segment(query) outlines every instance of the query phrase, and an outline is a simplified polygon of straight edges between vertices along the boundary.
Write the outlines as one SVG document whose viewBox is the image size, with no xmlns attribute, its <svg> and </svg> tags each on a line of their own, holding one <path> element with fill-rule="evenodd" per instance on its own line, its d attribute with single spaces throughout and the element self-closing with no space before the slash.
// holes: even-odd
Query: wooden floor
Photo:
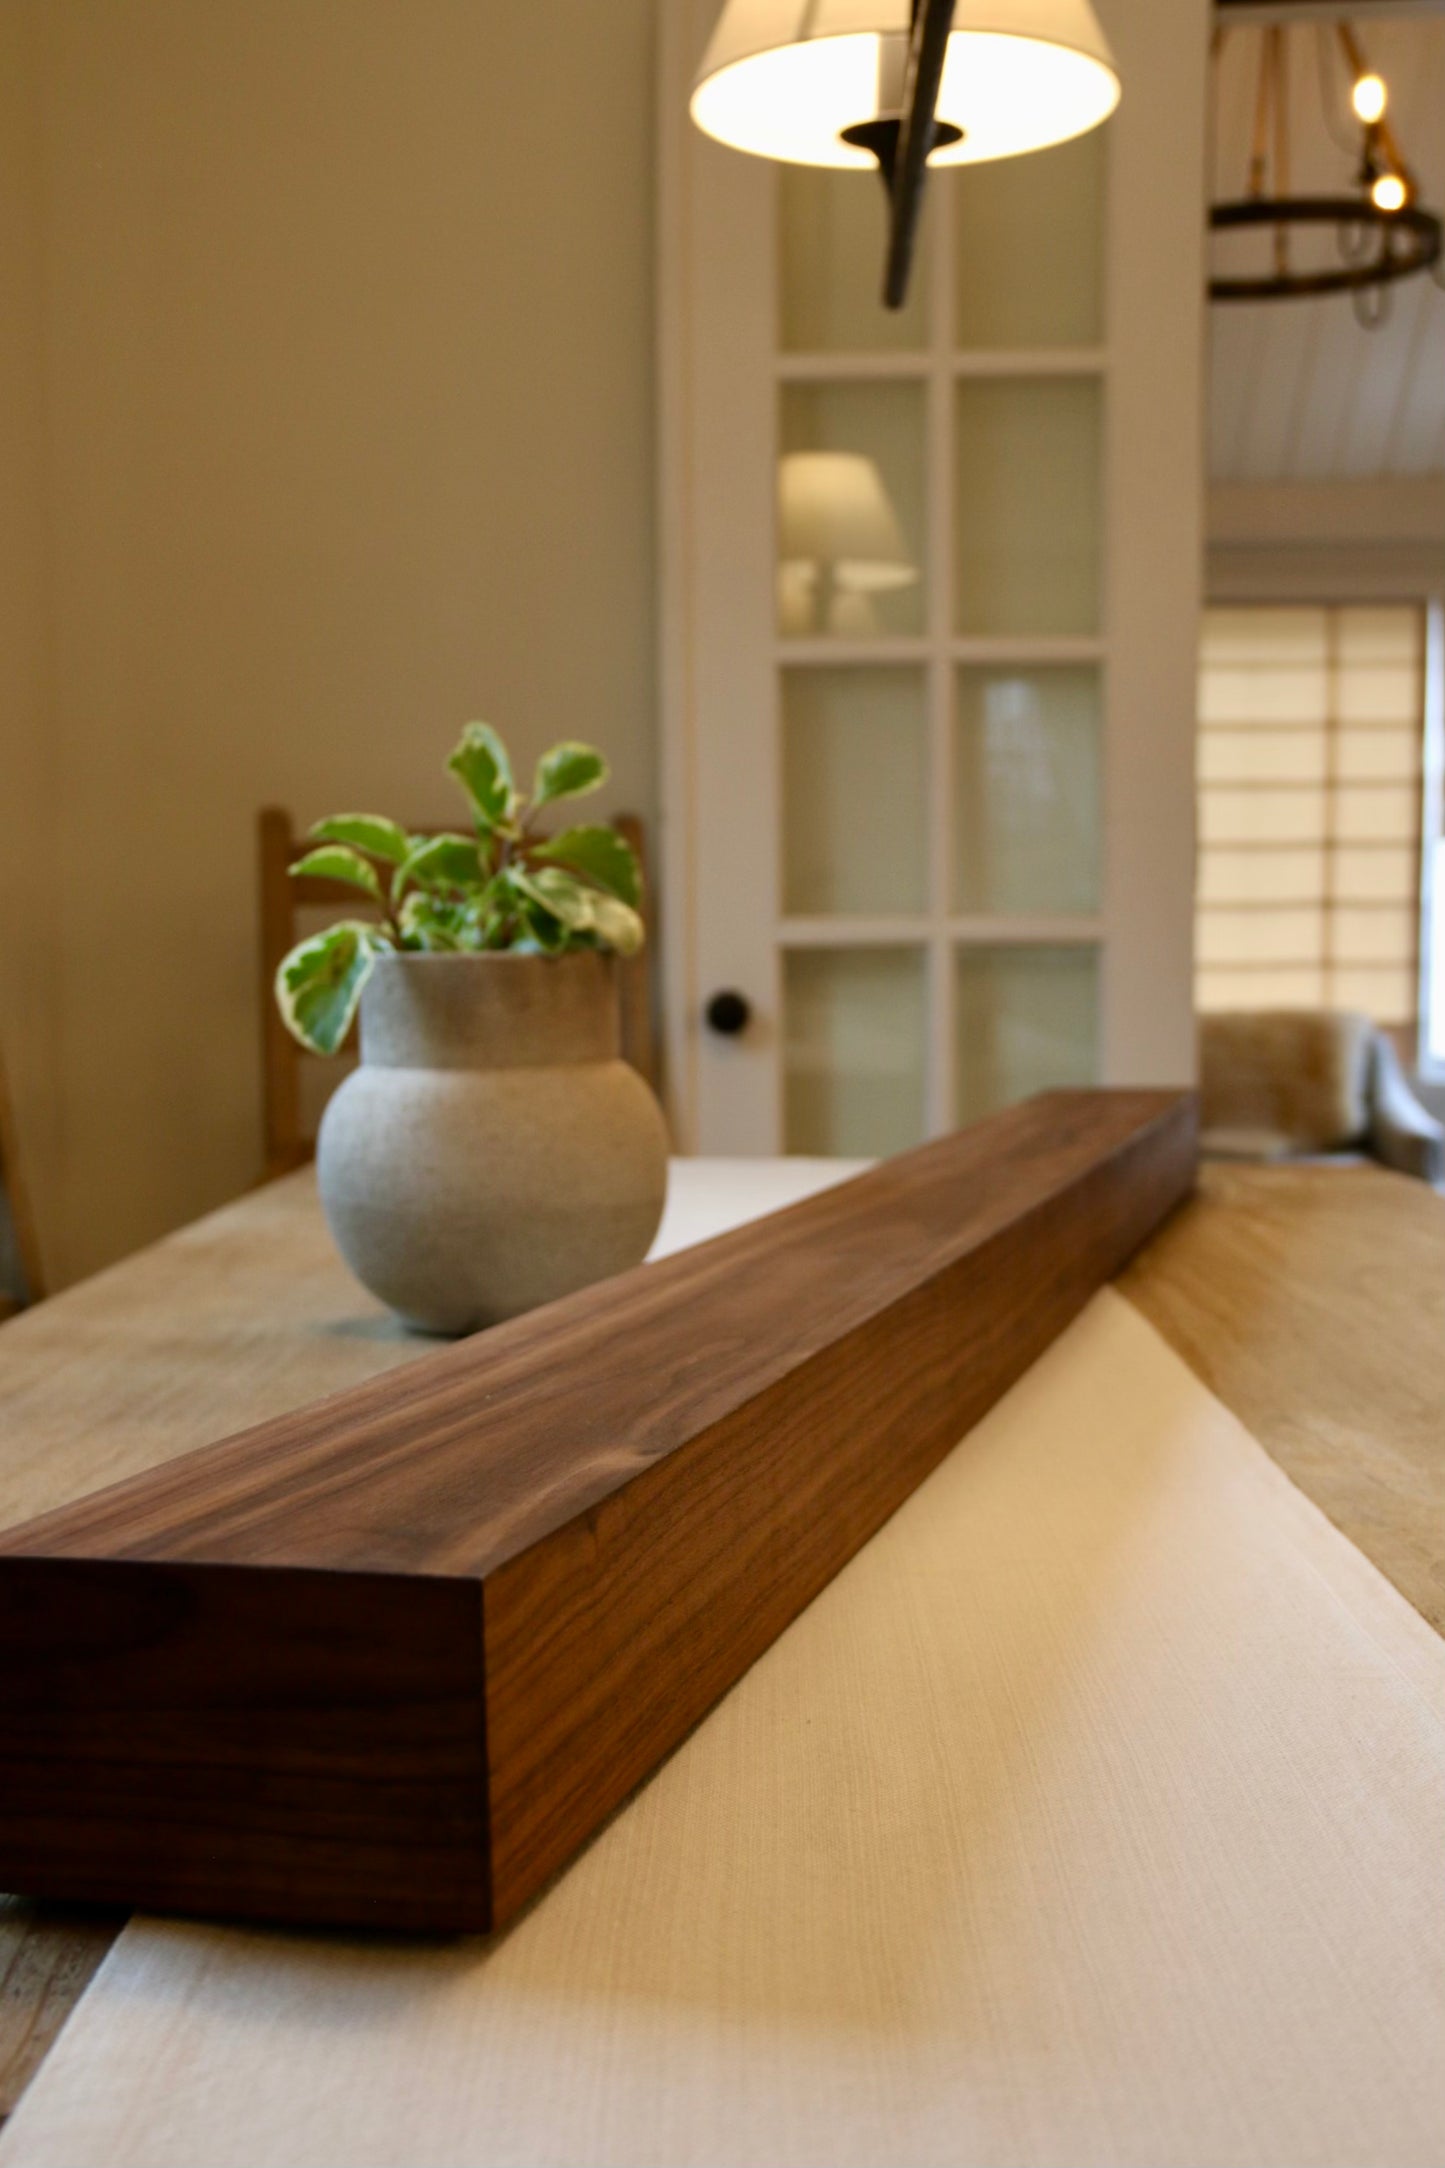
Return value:
<svg viewBox="0 0 1445 2168">
<path fill-rule="evenodd" d="M 1117 1284 L 1307 1494 L 1440 1632 L 1445 1632 L 1445 1201 L 1423 1186 L 1377 1168 L 1217 1166 Z M 349 1283 L 323 1231 L 309 1170 L 278 1183 L 0 1330 L 0 1523 L 13 1523 L 77 1493 L 110 1480 L 171 1453 L 426 1352 L 427 1343 L 405 1338 Z M 10 2111 L 123 1923 L 121 1915 L 0 1899 L 0 2116 Z M 71 1467 L 56 1466 L 62 1442 Z"/>
</svg>

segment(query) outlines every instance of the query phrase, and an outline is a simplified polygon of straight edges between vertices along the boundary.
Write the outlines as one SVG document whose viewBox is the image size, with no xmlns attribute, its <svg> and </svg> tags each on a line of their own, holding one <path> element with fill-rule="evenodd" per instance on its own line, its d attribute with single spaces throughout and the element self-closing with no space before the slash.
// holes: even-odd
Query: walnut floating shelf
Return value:
<svg viewBox="0 0 1445 2168">
<path fill-rule="evenodd" d="M 893 1161 L 801 1204 L 83 1500 L 0 1537 L 0 1888 L 198 1913 L 412 1929 L 483 1930 L 512 1916 L 801 1611 L 1141 1243 L 1193 1182 L 1195 1104 L 1183 1093 L 1051 1093 Z"/>
</svg>

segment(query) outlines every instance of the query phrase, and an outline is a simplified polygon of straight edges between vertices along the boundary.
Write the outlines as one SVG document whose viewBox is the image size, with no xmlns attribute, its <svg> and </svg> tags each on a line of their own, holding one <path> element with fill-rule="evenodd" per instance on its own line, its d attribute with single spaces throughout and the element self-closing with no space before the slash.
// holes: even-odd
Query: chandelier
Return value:
<svg viewBox="0 0 1445 2168">
<path fill-rule="evenodd" d="M 1302 25 L 1314 42 L 1319 94 L 1330 136 L 1350 161 L 1349 183 L 1329 194 L 1294 193 L 1291 185 L 1290 62 L 1294 48 L 1286 25 L 1268 23 L 1259 29 L 1250 148 L 1243 195 L 1210 202 L 1209 224 L 1214 233 L 1257 233 L 1267 246 L 1250 264 L 1217 270 L 1208 283 L 1212 301 L 1267 300 L 1350 293 L 1358 319 L 1372 329 L 1384 320 L 1392 285 L 1419 273 L 1438 270 L 1442 254 L 1442 220 L 1420 202 L 1417 182 L 1390 121 L 1387 85 L 1369 66 L 1359 37 L 1347 21 Z M 1216 128 L 1222 102 L 1218 94 L 1221 57 L 1234 26 L 1222 25 L 1214 34 Z"/>
</svg>

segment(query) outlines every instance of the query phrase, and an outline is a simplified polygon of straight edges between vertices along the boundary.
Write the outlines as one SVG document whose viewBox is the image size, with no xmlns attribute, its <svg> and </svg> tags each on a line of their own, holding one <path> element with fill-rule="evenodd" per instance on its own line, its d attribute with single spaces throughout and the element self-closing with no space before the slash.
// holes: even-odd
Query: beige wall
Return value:
<svg viewBox="0 0 1445 2168">
<path fill-rule="evenodd" d="M 39 828 L 49 767 L 58 792 L 56 1096 L 64 1154 L 43 1185 L 46 1234 L 63 1277 L 84 1272 L 235 1192 L 256 1174 L 259 1152 L 252 842 L 255 807 L 275 798 L 305 819 L 346 804 L 437 820 L 452 803 L 439 769 L 460 722 L 480 714 L 500 724 L 525 759 L 560 734 L 595 737 L 614 757 L 612 801 L 653 814 L 650 0 L 564 0 L 543 9 L 454 0 L 0 0 L 7 42 L 33 43 L 5 86 L 38 128 L 39 181 L 3 114 L 5 229 L 39 219 L 40 382 L 12 325 L 3 364 L 25 380 L 0 456 L 31 474 L 35 413 L 48 421 L 48 465 L 28 529 L 5 535 L 18 567 L 2 635 L 22 655 L 6 730 L 22 748 L 6 827 Z M 23 973 L 5 970 L 0 1025 L 21 1044 L 24 1119 L 39 1123 L 45 1065 Z"/>
<path fill-rule="evenodd" d="M 41 140 L 31 92 L 37 66 L 36 15 L 29 9 L 0 4 L 0 271 L 5 299 L 0 311 L 0 1043 L 23 1124 L 26 1171 L 43 1218 L 53 1223 L 60 1208 L 58 1058 L 59 1010 L 54 998 L 57 946 L 53 899 L 60 879 L 55 814 L 55 743 L 51 726 L 44 376 L 42 363 Z"/>
</svg>

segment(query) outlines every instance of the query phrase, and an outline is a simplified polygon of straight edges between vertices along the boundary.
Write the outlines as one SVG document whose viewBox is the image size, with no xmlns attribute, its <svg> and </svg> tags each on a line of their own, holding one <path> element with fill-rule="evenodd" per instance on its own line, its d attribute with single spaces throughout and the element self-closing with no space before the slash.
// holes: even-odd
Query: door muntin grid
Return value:
<svg viewBox="0 0 1445 2168">
<path fill-rule="evenodd" d="M 853 272 L 873 215 L 854 175 L 784 176 L 780 186 L 778 457 L 804 450 L 854 454 L 871 463 L 885 507 L 864 475 L 851 516 L 840 494 L 838 563 L 871 545 L 881 569 L 899 548 L 907 566 L 856 579 L 815 562 L 830 546 L 825 509 L 780 505 L 777 644 L 784 1149 L 864 1152 L 896 1149 L 908 1116 L 921 1137 L 1045 1085 L 1094 1079 L 1101 1068 L 1099 983 L 1103 937 L 1104 523 L 1102 444 L 1107 370 L 1102 309 L 1103 135 L 1029 161 L 1028 185 L 1011 191 L 1000 168 L 935 177 L 920 286 L 905 320 L 887 318 L 861 282 L 876 276 L 875 252 Z M 1027 241 L 1061 215 L 1073 239 L 1055 317 L 1040 302 Z M 844 1080 L 827 1114 L 829 1060 Z M 998 246 L 979 245 L 992 206 Z M 870 1001 L 878 1046 L 868 1055 Z"/>
</svg>

